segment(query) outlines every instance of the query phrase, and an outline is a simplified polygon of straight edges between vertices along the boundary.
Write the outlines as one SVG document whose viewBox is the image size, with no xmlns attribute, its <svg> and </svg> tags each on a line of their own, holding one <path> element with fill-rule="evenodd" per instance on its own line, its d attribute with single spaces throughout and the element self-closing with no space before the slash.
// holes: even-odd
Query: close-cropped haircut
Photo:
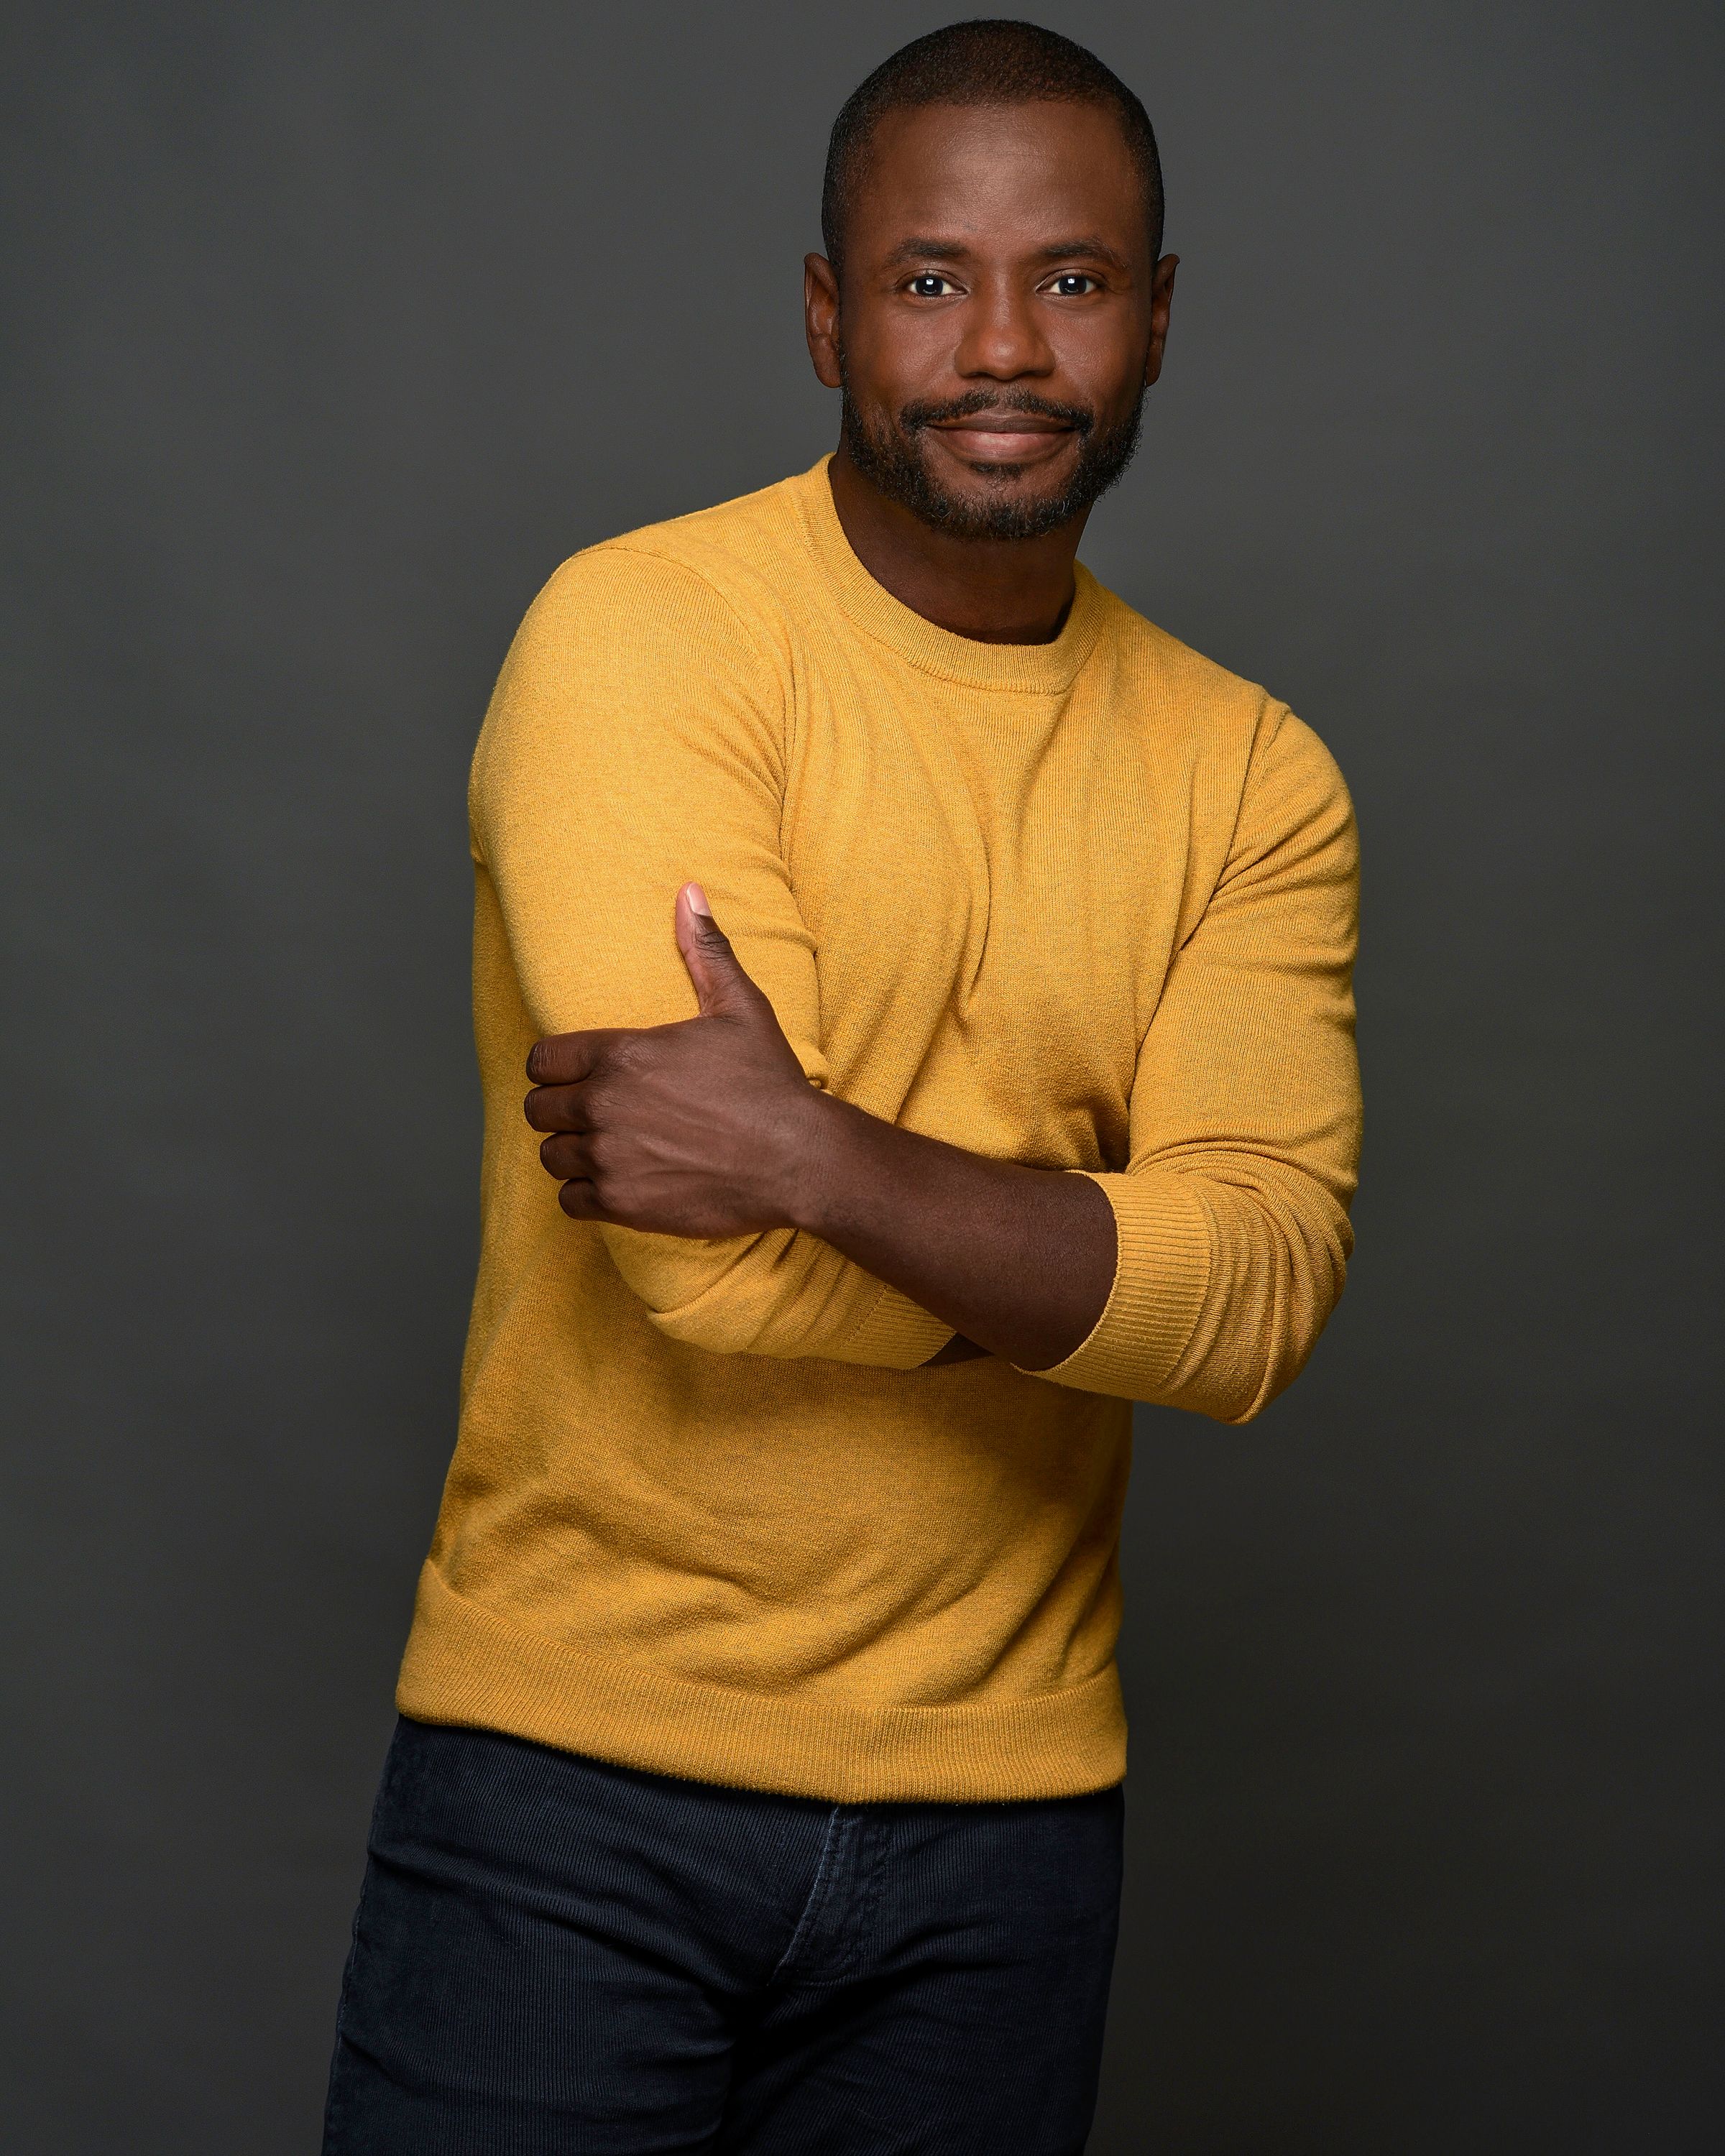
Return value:
<svg viewBox="0 0 1725 2156">
<path fill-rule="evenodd" d="M 882 117 L 894 110 L 942 104 L 971 106 L 1001 106 L 1037 102 L 1081 103 L 1100 106 L 1114 113 L 1142 181 L 1153 260 L 1160 254 L 1163 216 L 1163 181 L 1156 140 L 1144 106 L 1135 93 L 1088 49 L 1060 34 L 1024 21 L 983 18 L 954 23 L 908 43 L 877 67 L 849 97 L 833 126 L 822 193 L 821 219 L 826 256 L 839 270 L 846 220 L 866 174 L 870 143 Z"/>
</svg>

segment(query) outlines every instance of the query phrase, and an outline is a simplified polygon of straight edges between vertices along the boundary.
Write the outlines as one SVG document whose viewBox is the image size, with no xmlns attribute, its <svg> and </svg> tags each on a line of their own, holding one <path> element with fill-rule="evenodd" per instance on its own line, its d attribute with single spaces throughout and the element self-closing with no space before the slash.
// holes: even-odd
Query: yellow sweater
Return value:
<svg viewBox="0 0 1725 2156">
<path fill-rule="evenodd" d="M 592 548 L 562 567 L 531 608 L 504 665 L 473 767 L 476 1034 L 485 1095 L 482 1248 L 456 1448 L 399 1683 L 401 1709 L 689 1778 L 841 1799 L 1021 1798 L 1094 1790 L 1124 1774 L 1117 1551 L 1134 1398 L 1243 1421 L 1296 1374 L 1342 1289 L 1359 1123 L 1350 987 L 1357 868 L 1349 800 L 1329 754 L 1286 708 L 1158 631 L 1081 570 L 1069 623 L 1049 645 L 992 646 L 947 634 L 896 602 L 861 567 L 838 524 L 824 465 L 757 495 Z M 1064 1364 L 1033 1376 L 992 1358 L 923 1370 L 948 1328 L 812 1236 L 788 1230 L 706 1243 L 569 1221 L 521 1113 L 527 1049 L 544 1033 L 689 1017 L 696 1002 L 672 935 L 674 893 L 697 878 L 814 1081 L 880 1116 L 987 1155 L 1095 1174 L 1117 1218 L 1117 1277 L 1095 1332 Z"/>
</svg>

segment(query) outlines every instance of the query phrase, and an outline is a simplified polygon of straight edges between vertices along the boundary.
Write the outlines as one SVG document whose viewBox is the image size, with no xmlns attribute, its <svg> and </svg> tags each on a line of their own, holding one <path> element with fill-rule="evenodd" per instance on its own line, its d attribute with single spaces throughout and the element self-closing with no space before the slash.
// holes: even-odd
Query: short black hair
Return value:
<svg viewBox="0 0 1725 2156">
<path fill-rule="evenodd" d="M 1029 22 L 981 18 L 952 24 L 908 43 L 877 67 L 848 98 L 833 127 L 823 185 L 821 220 L 825 250 L 835 269 L 839 268 L 845 223 L 874 131 L 891 110 L 942 103 L 978 106 L 1039 102 L 1082 103 L 1102 106 L 1114 112 L 1143 182 L 1153 260 L 1160 254 L 1163 219 L 1163 192 L 1159 156 L 1152 126 L 1140 98 L 1091 52 L 1066 37 Z"/>
</svg>

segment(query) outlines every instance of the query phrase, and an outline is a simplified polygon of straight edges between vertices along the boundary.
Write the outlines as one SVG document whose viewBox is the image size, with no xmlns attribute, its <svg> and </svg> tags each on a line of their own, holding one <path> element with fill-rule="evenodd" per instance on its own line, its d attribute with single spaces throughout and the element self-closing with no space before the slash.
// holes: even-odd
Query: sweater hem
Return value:
<svg viewBox="0 0 1725 2156">
<path fill-rule="evenodd" d="M 853 1707 L 745 1691 L 675 1676 L 616 1656 L 593 1654 L 516 1625 L 456 1592 L 429 1561 L 423 1569 L 395 1702 L 402 1714 L 425 1722 L 490 1729 L 629 1767 L 711 1784 L 812 1797 L 829 1802 L 1018 1800 L 1079 1795 L 1115 1785 L 1126 1772 L 1126 1718 L 1115 1665 L 1081 1684 L 1050 1693 L 934 1707 Z"/>
</svg>

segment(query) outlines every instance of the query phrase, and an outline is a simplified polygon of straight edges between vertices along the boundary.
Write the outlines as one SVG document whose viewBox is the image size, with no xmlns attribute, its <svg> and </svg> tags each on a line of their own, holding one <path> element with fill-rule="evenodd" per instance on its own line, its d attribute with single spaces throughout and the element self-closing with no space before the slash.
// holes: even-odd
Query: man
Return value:
<svg viewBox="0 0 1725 2156">
<path fill-rule="evenodd" d="M 839 449 L 798 479 L 578 555 L 537 599 L 505 665 L 474 766 L 477 1034 L 486 1093 L 483 1242 L 458 1445 L 408 1645 L 340 2025 L 326 2148 L 358 2151 L 1076 2152 L 1089 2130 L 1117 1918 L 1124 1732 L 1116 1670 L 1117 1548 L 1134 1398 L 1243 1421 L 1296 1374 L 1341 1291 L 1358 1124 L 1349 992 L 1356 874 L 1350 809 L 1334 764 L 1287 710 L 1151 627 L 1075 565 L 1088 509 L 1130 459 L 1173 291 L 1153 136 L 1137 99 L 1082 48 L 1029 25 L 982 22 L 916 40 L 864 83 L 835 126 L 806 315 L 815 371 L 844 397 Z"/>
</svg>

